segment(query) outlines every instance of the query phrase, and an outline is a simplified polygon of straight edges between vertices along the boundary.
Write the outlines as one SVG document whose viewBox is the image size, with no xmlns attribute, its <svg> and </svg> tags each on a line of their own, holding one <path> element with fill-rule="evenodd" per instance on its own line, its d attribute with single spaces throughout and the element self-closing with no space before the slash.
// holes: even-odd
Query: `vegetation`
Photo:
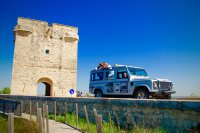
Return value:
<svg viewBox="0 0 200 133">
<path fill-rule="evenodd" d="M 118 129 L 118 128 L 111 119 L 110 122 L 106 122 L 104 121 L 102 125 L 102 129 L 103 133 L 121 133 L 147 133 L 145 132 L 152 133 L 168 133 L 168 131 L 158 128 L 145 128 L 141 126 L 135 126 L 134 128 L 127 130 L 123 129 Z M 69 125 L 76 126 L 76 117 L 75 113 L 67 113 L 66 116 L 66 120 Z M 85 118 L 78 117 L 78 128 L 85 132 L 88 132 L 87 125 Z M 65 115 L 60 115 L 56 116 L 56 121 L 60 122 L 65 123 Z M 91 131 L 92 133 L 96 133 L 96 127 L 95 123 L 90 123 Z M 49 115 L 50 120 L 55 118 L 54 115 Z"/>
<path fill-rule="evenodd" d="M 198 95 L 194 93 L 193 92 L 190 96 L 190 98 L 198 98 Z"/>
<path fill-rule="evenodd" d="M 0 94 L 10 94 L 11 90 L 9 87 L 4 87 L 1 91 L 0 89 Z"/>
<path fill-rule="evenodd" d="M 14 118 L 14 132 L 17 133 L 39 133 L 38 126 L 34 121 L 30 121 L 25 119 L 19 118 Z M 8 121 L 7 116 L 0 114 L 0 130 L 1 130 L 0 132 L 3 133 L 7 133 Z"/>
<path fill-rule="evenodd" d="M 89 93 L 85 93 L 84 97 L 92 97 Z"/>
</svg>

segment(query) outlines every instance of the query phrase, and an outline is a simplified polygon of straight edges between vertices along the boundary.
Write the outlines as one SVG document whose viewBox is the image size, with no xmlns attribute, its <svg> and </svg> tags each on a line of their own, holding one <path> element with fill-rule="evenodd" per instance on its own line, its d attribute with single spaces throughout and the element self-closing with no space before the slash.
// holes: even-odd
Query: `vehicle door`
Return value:
<svg viewBox="0 0 200 133">
<path fill-rule="evenodd" d="M 103 71 L 95 71 L 97 72 L 92 72 L 91 74 L 89 88 L 90 86 L 90 92 L 93 93 L 94 93 L 94 89 L 96 89 L 97 88 L 102 90 L 103 92 L 104 93 L 105 93 L 104 80 L 103 81 L 104 73 Z"/>
<path fill-rule="evenodd" d="M 105 73 L 105 83 L 106 93 L 109 94 L 113 94 L 114 92 L 113 84 L 114 80 L 114 70 L 110 69 L 108 70 L 106 70 Z"/>
<path fill-rule="evenodd" d="M 115 79 L 116 79 L 114 83 L 113 84 L 114 88 L 114 92 L 115 94 L 126 95 L 128 94 L 128 89 L 129 91 L 128 86 L 128 73 L 126 68 L 119 68 L 117 69 L 116 70 L 116 75 Z"/>
</svg>

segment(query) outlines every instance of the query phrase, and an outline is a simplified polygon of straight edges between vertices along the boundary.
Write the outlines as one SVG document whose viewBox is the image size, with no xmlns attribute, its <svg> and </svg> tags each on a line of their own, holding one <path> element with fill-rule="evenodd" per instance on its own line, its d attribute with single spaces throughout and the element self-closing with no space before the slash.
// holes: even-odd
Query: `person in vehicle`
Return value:
<svg viewBox="0 0 200 133">
<path fill-rule="evenodd" d="M 128 78 L 128 74 L 126 72 L 124 73 L 123 74 L 123 78 Z"/>
</svg>

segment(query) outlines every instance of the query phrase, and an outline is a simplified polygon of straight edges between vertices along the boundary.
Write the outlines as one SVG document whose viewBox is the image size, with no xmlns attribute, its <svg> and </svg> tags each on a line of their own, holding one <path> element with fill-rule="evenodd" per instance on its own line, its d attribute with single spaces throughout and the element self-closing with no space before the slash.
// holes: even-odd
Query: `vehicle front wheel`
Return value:
<svg viewBox="0 0 200 133">
<path fill-rule="evenodd" d="M 103 97 L 103 94 L 101 90 L 97 90 L 96 92 L 95 90 L 95 97 Z"/>
<path fill-rule="evenodd" d="M 137 90 L 138 91 L 134 94 L 134 98 L 141 99 L 148 99 L 149 97 L 149 92 L 143 89 L 141 89 Z"/>
</svg>

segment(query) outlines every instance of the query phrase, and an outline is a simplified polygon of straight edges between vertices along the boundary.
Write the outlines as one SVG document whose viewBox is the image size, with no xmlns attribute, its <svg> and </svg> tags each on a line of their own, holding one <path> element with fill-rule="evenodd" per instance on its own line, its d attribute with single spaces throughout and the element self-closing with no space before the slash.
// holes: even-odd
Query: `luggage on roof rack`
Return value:
<svg viewBox="0 0 200 133">
<path fill-rule="evenodd" d="M 97 68 L 98 69 L 107 69 L 111 67 L 111 65 L 110 65 L 106 62 L 100 62 Z"/>
</svg>

